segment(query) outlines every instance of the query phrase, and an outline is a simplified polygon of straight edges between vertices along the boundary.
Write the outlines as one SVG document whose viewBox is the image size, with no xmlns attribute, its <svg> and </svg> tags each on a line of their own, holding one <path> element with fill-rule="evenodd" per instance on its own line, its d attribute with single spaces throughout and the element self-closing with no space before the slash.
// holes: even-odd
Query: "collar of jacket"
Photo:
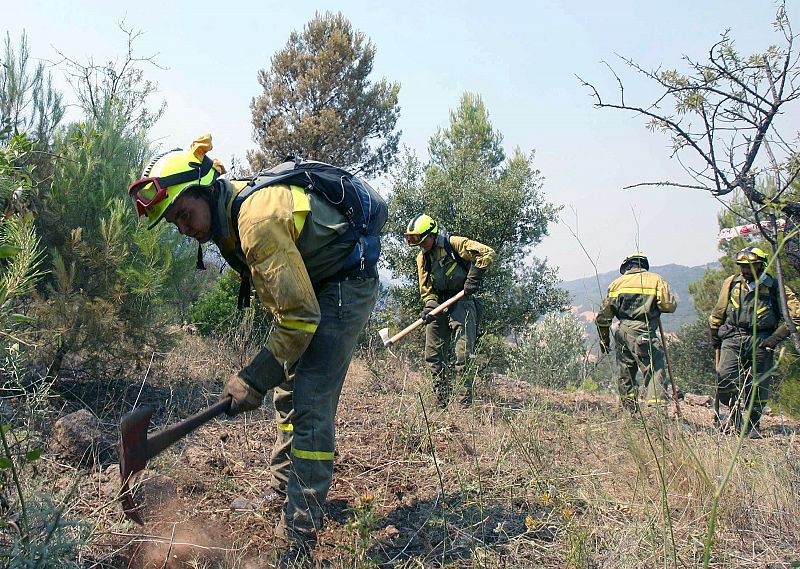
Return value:
<svg viewBox="0 0 800 569">
<path fill-rule="evenodd" d="M 215 242 L 222 240 L 227 240 L 231 238 L 227 216 L 227 207 L 234 194 L 234 189 L 228 180 L 224 179 L 218 179 L 214 192 L 212 195 L 211 207 L 212 237 Z"/>
<path fill-rule="evenodd" d="M 632 274 L 644 272 L 649 272 L 645 269 L 637 266 L 627 270 L 624 274 L 626 275 L 628 274 Z"/>
<path fill-rule="evenodd" d="M 771 288 L 776 281 L 772 276 L 765 272 L 756 280 L 751 283 L 746 280 L 741 274 L 736 275 L 734 282 L 739 281 L 746 287 L 748 291 L 754 291 L 756 287 L 756 283 L 758 283 L 759 288 L 764 287 Z"/>
</svg>

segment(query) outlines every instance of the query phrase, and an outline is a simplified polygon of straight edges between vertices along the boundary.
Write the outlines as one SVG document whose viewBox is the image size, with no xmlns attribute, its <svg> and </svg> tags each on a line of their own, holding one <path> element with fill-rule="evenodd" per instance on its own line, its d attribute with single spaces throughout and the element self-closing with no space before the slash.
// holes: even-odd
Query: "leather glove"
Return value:
<svg viewBox="0 0 800 569">
<path fill-rule="evenodd" d="M 226 383 L 222 391 L 221 399 L 228 397 L 232 397 L 232 403 L 226 414 L 231 417 L 246 411 L 254 410 L 259 408 L 263 402 L 264 396 L 240 377 L 238 375 L 230 378 Z"/>
<path fill-rule="evenodd" d="M 434 321 L 436 319 L 436 315 L 432 316 L 429 313 L 433 310 L 439 306 L 438 301 L 432 299 L 427 301 L 426 302 L 423 309 L 420 314 L 420 318 L 427 323 Z"/>
<path fill-rule="evenodd" d="M 709 338 L 709 342 L 712 348 L 717 349 L 721 347 L 722 340 L 719 336 L 719 328 L 709 328 L 708 334 Z"/>
<path fill-rule="evenodd" d="M 773 334 L 768 337 L 760 342 L 760 347 L 765 348 L 769 350 L 774 350 L 779 345 L 781 341 L 788 337 L 789 333 L 788 325 L 783 324 L 773 332 Z"/>
<path fill-rule="evenodd" d="M 465 295 L 469 296 L 478 292 L 481 288 L 485 270 L 476 266 L 474 264 L 470 266 L 463 288 Z"/>
<path fill-rule="evenodd" d="M 608 328 L 598 328 L 599 342 L 600 352 L 604 355 L 609 353 L 610 347 L 610 334 Z"/>
</svg>

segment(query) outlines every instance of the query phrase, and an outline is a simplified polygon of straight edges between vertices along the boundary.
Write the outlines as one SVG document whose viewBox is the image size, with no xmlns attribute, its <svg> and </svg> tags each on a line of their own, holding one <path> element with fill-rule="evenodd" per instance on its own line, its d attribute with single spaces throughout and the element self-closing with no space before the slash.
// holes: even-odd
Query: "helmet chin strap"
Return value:
<svg viewBox="0 0 800 569">
<path fill-rule="evenodd" d="M 196 270 L 206 270 L 203 258 L 202 245 L 198 240 L 198 245 L 196 265 Z"/>
</svg>

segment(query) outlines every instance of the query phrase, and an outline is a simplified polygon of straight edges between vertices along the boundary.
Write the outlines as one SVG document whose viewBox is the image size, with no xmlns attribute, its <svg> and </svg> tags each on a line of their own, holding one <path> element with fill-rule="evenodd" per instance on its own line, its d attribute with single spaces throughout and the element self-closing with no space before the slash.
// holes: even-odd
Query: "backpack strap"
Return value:
<svg viewBox="0 0 800 569">
<path fill-rule="evenodd" d="M 251 180 L 246 188 L 242 189 L 234 199 L 231 205 L 231 221 L 234 233 L 234 239 L 237 256 L 243 259 L 245 256 L 241 246 L 238 227 L 238 218 L 242 204 L 249 197 L 256 191 L 270 184 L 266 182 L 259 184 L 255 184 L 255 180 Z M 251 277 L 248 269 L 240 273 L 240 284 L 237 301 L 237 309 L 240 310 L 250 306 L 250 299 L 252 287 Z"/>
<path fill-rule="evenodd" d="M 469 272 L 470 264 L 455 251 L 450 242 L 450 235 L 443 231 L 439 233 L 443 237 L 445 253 L 466 272 Z M 430 251 L 423 253 L 423 267 L 426 272 L 430 273 L 432 269 L 432 263 Z"/>
<path fill-rule="evenodd" d="M 445 249 L 450 258 L 458 264 L 465 272 L 469 272 L 470 264 L 464 259 L 455 251 L 450 242 L 450 236 L 445 233 Z"/>
</svg>

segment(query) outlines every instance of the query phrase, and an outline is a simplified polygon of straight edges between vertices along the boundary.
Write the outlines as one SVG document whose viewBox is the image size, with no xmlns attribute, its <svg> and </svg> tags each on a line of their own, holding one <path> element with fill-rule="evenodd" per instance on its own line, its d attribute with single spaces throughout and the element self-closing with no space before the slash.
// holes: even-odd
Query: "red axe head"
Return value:
<svg viewBox="0 0 800 569">
<path fill-rule="evenodd" d="M 130 519 L 143 526 L 144 520 L 139 509 L 135 504 L 129 484 L 131 476 L 145 468 L 147 461 L 147 434 L 153 410 L 145 406 L 134 410 L 123 416 L 120 422 L 119 462 L 122 485 L 118 499 L 122 502 L 124 514 Z"/>
</svg>

